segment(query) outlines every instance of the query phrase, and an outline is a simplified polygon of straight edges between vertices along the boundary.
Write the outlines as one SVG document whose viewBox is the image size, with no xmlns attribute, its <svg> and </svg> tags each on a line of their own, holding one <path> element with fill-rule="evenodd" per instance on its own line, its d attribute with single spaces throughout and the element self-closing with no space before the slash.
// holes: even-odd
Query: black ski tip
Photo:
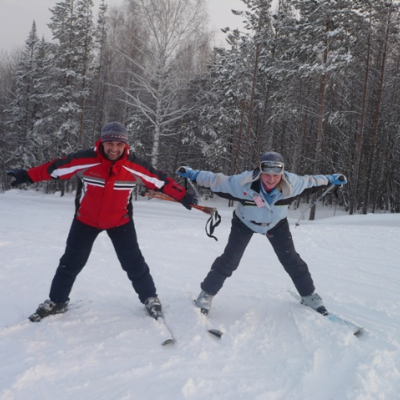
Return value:
<svg viewBox="0 0 400 400">
<path fill-rule="evenodd" d="M 355 336 L 360 336 L 364 331 L 364 327 L 361 327 L 353 333 Z"/>
<path fill-rule="evenodd" d="M 162 346 L 167 346 L 165 345 L 173 344 L 175 343 L 175 339 L 174 338 L 170 338 L 168 339 L 163 342 L 162 341 Z"/>
<path fill-rule="evenodd" d="M 208 332 L 215 336 L 219 338 L 221 338 L 223 334 L 220 330 L 216 329 L 209 329 Z"/>
</svg>

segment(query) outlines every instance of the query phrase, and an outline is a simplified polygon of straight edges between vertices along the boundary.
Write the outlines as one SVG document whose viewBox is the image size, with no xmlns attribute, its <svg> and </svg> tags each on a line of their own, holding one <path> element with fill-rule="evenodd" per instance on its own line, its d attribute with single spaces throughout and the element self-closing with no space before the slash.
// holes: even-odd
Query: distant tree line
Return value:
<svg viewBox="0 0 400 400">
<path fill-rule="evenodd" d="M 340 193 L 338 201 L 350 214 L 380 211 L 400 212 L 399 168 L 400 142 L 400 61 L 399 2 L 392 0 L 282 0 L 271 10 L 271 0 L 242 0 L 248 11 L 233 11 L 246 24 L 246 33 L 226 28 L 227 48 L 212 48 L 213 35 L 208 31 L 204 0 L 126 0 L 122 7 L 108 9 L 103 1 L 94 22 L 92 0 L 64 0 L 55 4 L 49 25 L 54 39 L 52 43 L 39 39 L 34 22 L 24 48 L 0 57 L 0 184 L 4 190 L 10 187 L 6 171 L 13 167 L 28 168 L 84 147 L 93 146 L 105 122 L 120 121 L 129 128 L 130 144 L 134 151 L 171 175 L 180 164 L 232 174 L 256 167 L 260 153 L 267 150 L 279 151 L 285 158 L 288 170 L 301 174 L 343 172 L 350 180 Z M 73 191 L 74 183 L 51 182 L 46 184 L 46 190 Z"/>
</svg>

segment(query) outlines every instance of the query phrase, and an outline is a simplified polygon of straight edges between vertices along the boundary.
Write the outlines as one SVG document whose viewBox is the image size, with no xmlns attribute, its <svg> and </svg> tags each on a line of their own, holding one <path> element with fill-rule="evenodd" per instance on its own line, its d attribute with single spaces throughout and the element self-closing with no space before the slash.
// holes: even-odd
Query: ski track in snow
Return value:
<svg viewBox="0 0 400 400">
<path fill-rule="evenodd" d="M 207 237 L 204 228 L 208 216 L 196 210 L 188 211 L 178 204 L 144 199 L 134 203 L 134 218 L 142 251 L 151 269 L 164 309 L 166 320 L 176 339 L 173 345 L 161 346 L 163 335 L 155 322 L 148 317 L 118 263 L 111 242 L 104 232 L 98 237 L 87 265 L 77 279 L 71 295 L 71 309 L 68 313 L 47 318 L 39 323 L 31 323 L 26 319 L 48 295 L 49 287 L 63 250 L 74 211 L 73 196 L 44 195 L 34 191 L 11 190 L 0 194 L 0 286 L 1 312 L 0 345 L 0 400 L 164 400 L 242 400 L 398 400 L 400 391 L 400 214 L 349 215 L 318 205 L 316 222 L 304 221 L 294 228 L 300 211 L 291 211 L 289 220 L 297 250 L 308 263 L 318 290 L 328 309 L 365 327 L 365 333 L 357 339 L 348 331 L 297 303 L 287 292 L 293 285 L 276 258 L 267 240 L 260 235 L 254 236 L 237 270 L 214 299 L 210 319 L 214 327 L 225 332 L 221 340 L 207 333 L 203 318 L 192 303 L 215 257 L 221 254 L 229 233 L 232 209 L 223 200 L 210 200 L 202 204 L 217 206 L 223 221 L 216 230 L 217 242 Z"/>
</svg>

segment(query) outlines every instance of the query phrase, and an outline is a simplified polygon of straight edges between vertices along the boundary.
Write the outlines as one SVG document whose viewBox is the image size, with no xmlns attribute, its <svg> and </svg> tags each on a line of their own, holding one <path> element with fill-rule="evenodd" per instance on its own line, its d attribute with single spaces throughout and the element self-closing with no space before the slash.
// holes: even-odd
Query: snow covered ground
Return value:
<svg viewBox="0 0 400 400">
<path fill-rule="evenodd" d="M 206 332 L 203 318 L 191 303 L 200 290 L 199 286 L 215 257 L 223 251 L 229 231 L 231 211 L 223 200 L 216 202 L 223 220 L 216 232 L 219 242 L 207 237 L 204 230 L 207 215 L 195 210 L 187 211 L 180 204 L 143 199 L 135 203 L 135 221 L 141 248 L 151 268 L 168 323 L 177 340 L 174 345 L 160 346 L 162 338 L 154 322 L 146 314 L 118 263 L 108 236 L 103 232 L 96 241 L 89 263 L 78 278 L 71 295 L 71 303 L 76 305 L 68 313 L 48 318 L 37 324 L 25 320 L 47 296 L 51 280 L 63 250 L 74 210 L 73 197 L 52 196 L 32 191 L 11 190 L 0 195 L 0 292 L 1 314 L 0 343 L 0 399 L 5 400 L 184 400 L 399 400 L 400 389 L 400 215 L 386 214 L 349 216 L 331 209 L 317 211 L 317 221 L 304 221 L 295 229 L 298 212 L 293 212 L 290 221 L 297 250 L 308 263 L 319 293 L 329 309 L 364 326 L 366 331 L 360 338 L 297 303 L 286 291 L 294 287 L 277 260 L 267 240 L 260 235 L 254 236 L 238 270 L 215 298 L 210 318 L 214 325 L 225 333 L 221 340 Z M 215 205 L 210 201 L 202 204 Z"/>
</svg>

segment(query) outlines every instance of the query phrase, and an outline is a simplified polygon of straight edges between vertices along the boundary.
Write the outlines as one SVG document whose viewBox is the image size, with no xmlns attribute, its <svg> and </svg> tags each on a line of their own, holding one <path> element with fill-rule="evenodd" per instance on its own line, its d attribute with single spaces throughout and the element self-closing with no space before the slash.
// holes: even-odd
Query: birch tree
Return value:
<svg viewBox="0 0 400 400">
<path fill-rule="evenodd" d="M 188 42 L 195 43 L 193 38 L 202 31 L 206 21 L 205 6 L 204 0 L 138 0 L 142 23 L 148 29 L 145 42 L 139 39 L 137 46 L 144 57 L 144 64 L 140 64 L 133 58 L 125 54 L 131 63 L 132 67 L 129 72 L 131 83 L 129 88 L 124 87 L 120 88 L 126 97 L 125 101 L 133 108 L 133 112 L 138 114 L 146 120 L 153 131 L 151 151 L 151 161 L 153 165 L 157 166 L 159 162 L 161 144 L 164 139 L 177 134 L 171 128 L 173 124 L 182 119 L 191 110 L 182 101 L 187 84 L 183 78 L 183 73 L 176 57 L 181 48 L 185 46 Z"/>
</svg>

